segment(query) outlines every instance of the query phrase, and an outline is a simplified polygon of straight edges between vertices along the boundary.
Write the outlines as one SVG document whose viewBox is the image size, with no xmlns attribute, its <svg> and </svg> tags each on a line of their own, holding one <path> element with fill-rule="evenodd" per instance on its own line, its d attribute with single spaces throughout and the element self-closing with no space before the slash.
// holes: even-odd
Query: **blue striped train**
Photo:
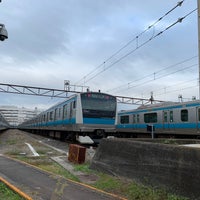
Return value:
<svg viewBox="0 0 200 200">
<path fill-rule="evenodd" d="M 148 105 L 142 105 L 136 109 L 118 112 L 117 133 L 122 136 L 133 137 L 141 137 L 149 135 L 153 132 L 156 136 L 165 137 L 169 136 L 170 137 L 176 137 L 185 138 L 183 137 L 199 138 L 200 134 L 200 100 L 193 100 L 195 101 L 183 102 L 167 102 Z"/>
<path fill-rule="evenodd" d="M 79 140 L 85 138 L 81 136 L 88 136 L 86 143 L 91 143 L 94 141 L 90 139 L 96 139 L 105 137 L 111 133 L 115 132 L 117 116 L 116 109 L 117 111 L 117 102 L 116 97 L 104 93 L 96 92 L 85 92 L 83 93 L 75 94 L 71 96 L 64 101 L 56 105 L 41 113 L 37 116 L 21 124 L 19 127 L 21 129 L 29 130 L 35 133 L 40 133 L 44 135 L 49 136 L 56 138 L 62 139 L 70 139 L 74 140 L 77 139 Z M 81 142 L 84 143 L 84 141 Z"/>
</svg>

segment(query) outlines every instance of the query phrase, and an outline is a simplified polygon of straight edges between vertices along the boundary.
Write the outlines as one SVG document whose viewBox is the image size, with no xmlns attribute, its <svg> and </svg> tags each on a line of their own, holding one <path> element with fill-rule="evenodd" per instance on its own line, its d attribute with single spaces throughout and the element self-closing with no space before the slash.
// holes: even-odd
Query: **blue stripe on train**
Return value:
<svg viewBox="0 0 200 200">
<path fill-rule="evenodd" d="M 113 125 L 115 124 L 115 120 L 113 119 L 109 119 L 93 118 L 83 118 L 83 124 L 100 124 Z M 61 125 L 76 124 L 76 119 L 74 118 L 72 119 L 59 120 L 45 123 L 44 123 L 37 125 L 38 124 L 34 125 L 35 127 L 40 126 L 56 126 Z"/>
<path fill-rule="evenodd" d="M 99 124 L 114 125 L 115 124 L 115 120 L 113 119 L 109 119 L 95 118 L 83 118 L 83 123 L 86 124 Z"/>
<path fill-rule="evenodd" d="M 197 124 L 195 123 L 172 123 L 168 124 L 151 124 L 155 126 L 155 128 L 169 128 L 174 129 L 178 128 L 176 129 L 187 128 L 197 128 Z M 117 128 L 123 129 L 124 127 L 124 129 L 128 128 L 139 129 L 141 128 L 144 129 L 146 128 L 148 124 L 119 124 L 118 123 Z M 200 128 L 200 124 L 198 124 L 199 129 Z"/>
<path fill-rule="evenodd" d="M 53 126 L 64 125 L 71 124 L 75 124 L 76 122 L 75 118 L 70 119 L 60 120 L 50 122 L 42 123 L 41 122 L 38 126 L 37 124 L 33 126 L 37 126 L 35 127 L 40 126 L 40 127 L 47 126 Z"/>
</svg>

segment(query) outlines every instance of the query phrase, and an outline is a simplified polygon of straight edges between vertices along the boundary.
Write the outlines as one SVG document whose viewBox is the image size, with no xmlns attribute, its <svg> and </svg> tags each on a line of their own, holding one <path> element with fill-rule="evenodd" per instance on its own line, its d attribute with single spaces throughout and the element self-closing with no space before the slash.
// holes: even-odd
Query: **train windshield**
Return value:
<svg viewBox="0 0 200 200">
<path fill-rule="evenodd" d="M 116 110 L 116 98 L 112 96 L 106 94 L 98 93 L 85 93 L 81 94 L 82 109 L 83 113 L 83 117 L 94 118 L 115 118 Z"/>
</svg>

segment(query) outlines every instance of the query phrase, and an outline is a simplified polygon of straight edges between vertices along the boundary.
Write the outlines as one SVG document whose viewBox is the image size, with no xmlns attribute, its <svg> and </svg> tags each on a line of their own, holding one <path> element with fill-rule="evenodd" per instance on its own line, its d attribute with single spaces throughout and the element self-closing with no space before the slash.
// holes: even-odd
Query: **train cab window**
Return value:
<svg viewBox="0 0 200 200">
<path fill-rule="evenodd" d="M 128 124 L 129 122 L 129 116 L 127 115 L 123 116 L 121 116 L 120 119 L 120 123 L 123 124 Z"/>
<path fill-rule="evenodd" d="M 188 121 L 188 110 L 184 109 L 185 110 L 181 110 L 181 121 L 185 122 Z"/>
<path fill-rule="evenodd" d="M 144 122 L 147 123 L 156 123 L 157 121 L 157 113 L 147 113 L 145 114 L 144 115 Z"/>
<path fill-rule="evenodd" d="M 170 122 L 173 122 L 173 111 L 170 111 Z"/>
</svg>

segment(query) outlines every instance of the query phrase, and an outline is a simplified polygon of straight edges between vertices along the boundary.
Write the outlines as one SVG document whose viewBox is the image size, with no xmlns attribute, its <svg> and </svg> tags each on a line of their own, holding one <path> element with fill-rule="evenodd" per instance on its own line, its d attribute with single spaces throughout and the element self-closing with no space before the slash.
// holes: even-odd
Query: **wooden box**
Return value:
<svg viewBox="0 0 200 200">
<path fill-rule="evenodd" d="M 85 162 L 85 160 L 86 148 L 79 145 L 74 144 L 70 144 L 69 146 L 68 159 L 69 161 L 77 164 L 81 164 Z"/>
</svg>

